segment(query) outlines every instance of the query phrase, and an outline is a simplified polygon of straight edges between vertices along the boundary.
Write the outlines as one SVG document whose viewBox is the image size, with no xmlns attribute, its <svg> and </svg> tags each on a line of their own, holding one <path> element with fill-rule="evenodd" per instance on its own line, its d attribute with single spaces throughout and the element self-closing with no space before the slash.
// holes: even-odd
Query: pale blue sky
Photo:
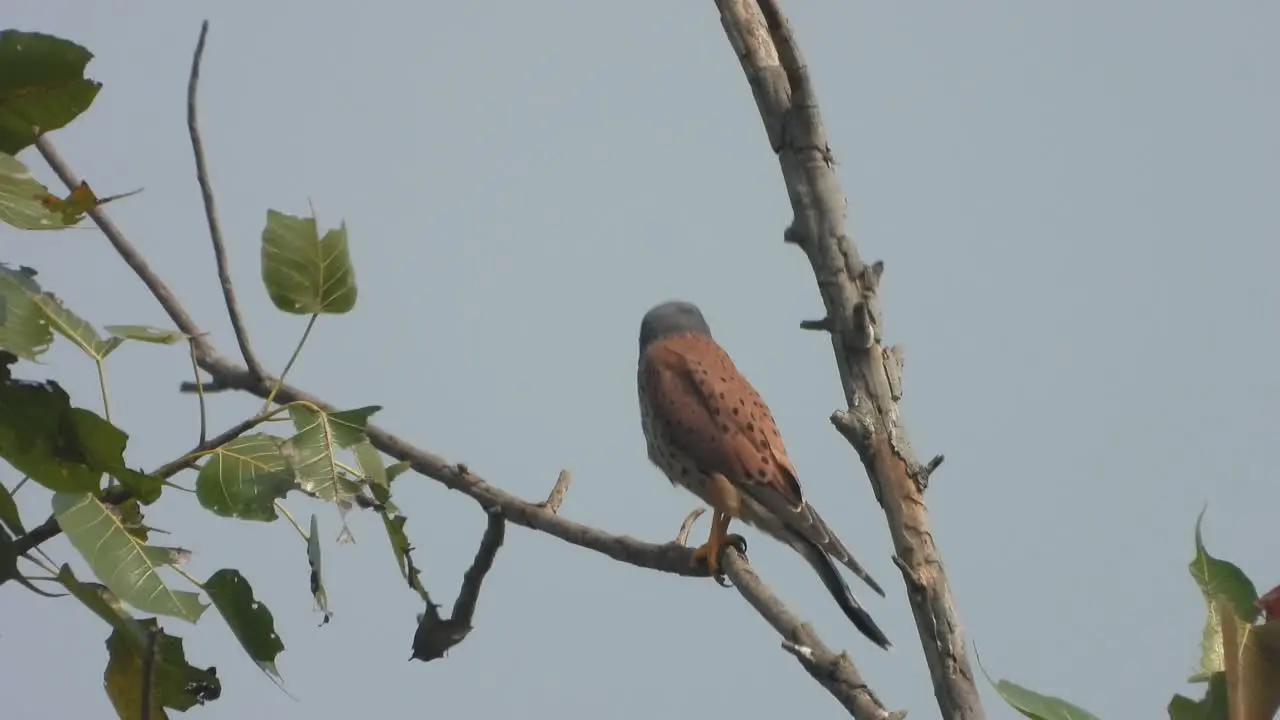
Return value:
<svg viewBox="0 0 1280 720">
<path fill-rule="evenodd" d="M 226 353 L 235 350 L 213 271 L 184 123 L 185 80 L 201 17 L 212 21 L 203 77 L 203 126 L 228 245 L 258 355 L 279 370 L 305 323 L 274 311 L 259 281 L 259 239 L 267 207 L 348 223 L 361 298 L 353 314 L 322 321 L 292 379 L 339 405 L 384 404 L 377 422 L 527 498 L 541 500 L 563 466 L 577 477 L 562 512 L 577 520 L 659 542 L 671 538 L 694 498 L 670 487 L 645 458 L 634 393 L 635 337 L 643 310 L 672 296 L 701 303 L 718 337 L 773 407 L 810 498 L 890 593 L 861 596 L 899 650 L 884 655 L 858 635 L 795 553 L 749 531 L 755 568 L 834 647 L 848 649 L 886 704 L 925 719 L 938 714 L 884 523 L 855 455 L 826 419 L 842 401 L 829 342 L 796 326 L 821 312 L 813 278 L 801 252 L 780 242 L 791 212 L 747 86 L 711 2 L 308 3 L 20 0 L 7 4 L 3 25 L 67 36 L 96 53 L 88 73 L 106 85 L 90 112 L 54 138 L 68 160 L 102 195 L 146 188 L 110 210 Z M 1280 347 L 1274 328 L 1280 181 L 1279 4 L 1261 2 L 893 3 L 785 2 L 810 63 L 850 206 L 850 230 L 867 259 L 885 259 L 886 340 L 906 345 L 905 414 L 921 455 L 947 454 L 927 498 L 962 620 L 991 674 L 1069 698 L 1104 718 L 1157 717 L 1194 666 L 1203 606 L 1187 572 L 1194 518 L 1207 501 L 1206 541 L 1268 588 L 1280 579 L 1272 551 L 1259 542 L 1280 498 L 1270 445 L 1280 431 Z M 512 528 L 482 597 L 473 636 L 441 663 L 406 663 L 419 601 L 401 583 L 376 516 L 355 517 L 356 546 L 335 546 L 335 513 L 321 507 L 333 623 L 317 628 L 302 545 L 289 526 L 236 523 L 202 512 L 192 497 L 171 492 L 151 518 L 195 553 L 193 573 L 240 567 L 275 614 L 291 701 L 256 670 L 214 613 L 194 628 L 167 621 L 197 665 L 217 665 L 225 697 L 191 717 L 560 717 L 564 718 L 835 717 L 840 711 L 732 589 L 627 567 L 521 528 Z M 11 585 L 0 591 L 0 695 L 14 720 L 105 717 L 111 709 L 100 687 L 107 627 L 72 600 L 46 601 Z M 25 235 L 1 228 L 4 261 L 37 266 L 45 285 L 94 322 L 167 324 L 160 309 L 96 231 Z M 189 371 L 183 349 L 128 345 L 109 362 L 116 421 L 132 433 L 129 460 L 153 468 L 196 440 L 196 402 L 175 392 Z M 429 589 L 450 604 L 485 522 L 472 500 L 408 475 L 396 487 Z M 43 368 L 88 405 L 96 397 L 91 364 L 60 342 Z M 256 407 L 244 396 L 211 399 L 211 427 L 226 427 Z M 30 523 L 47 514 L 47 495 L 33 486 L 18 495 Z M 983 682 L 989 717 L 1013 717 Z M 59 560 L 73 554 L 62 539 L 46 547 Z M 50 179 L 30 150 L 21 157 Z"/>
</svg>

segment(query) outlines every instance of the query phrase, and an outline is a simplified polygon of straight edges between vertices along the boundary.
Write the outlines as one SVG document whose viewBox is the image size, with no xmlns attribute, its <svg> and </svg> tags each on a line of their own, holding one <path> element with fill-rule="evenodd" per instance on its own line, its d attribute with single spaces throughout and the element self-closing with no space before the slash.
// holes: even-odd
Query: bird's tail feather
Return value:
<svg viewBox="0 0 1280 720">
<path fill-rule="evenodd" d="M 893 647 L 887 637 L 857 600 L 831 559 L 819 546 L 807 540 L 802 540 L 803 548 L 798 548 L 816 571 L 824 584 L 846 616 L 860 632 L 878 646 L 886 650 Z"/>
</svg>

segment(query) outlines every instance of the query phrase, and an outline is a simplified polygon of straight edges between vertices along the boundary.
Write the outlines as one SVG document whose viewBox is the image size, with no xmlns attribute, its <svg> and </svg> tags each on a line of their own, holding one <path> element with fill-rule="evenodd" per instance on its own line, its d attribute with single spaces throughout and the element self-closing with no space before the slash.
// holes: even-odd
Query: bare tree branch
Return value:
<svg viewBox="0 0 1280 720">
<path fill-rule="evenodd" d="M 947 720 L 978 720 L 985 718 L 965 651 L 962 631 L 939 553 L 933 539 L 923 493 L 930 472 L 941 462 L 940 456 L 926 466 L 917 461 L 910 446 L 898 403 L 901 396 L 900 355 L 881 345 L 881 319 L 877 291 L 884 263 L 865 264 L 846 233 L 845 205 L 808 71 L 778 0 L 717 0 L 723 27 L 748 79 L 772 149 L 776 151 L 795 216 L 783 239 L 799 246 L 810 260 L 826 310 L 825 320 L 805 322 L 801 327 L 830 331 L 848 411 L 832 418 L 857 451 L 886 516 L 942 716 Z"/>
<path fill-rule="evenodd" d="M 197 118 L 197 91 L 200 69 L 208 28 L 206 19 L 202 24 L 192 63 L 189 79 L 187 101 L 187 121 L 197 172 L 197 178 L 201 193 L 216 261 L 216 266 L 231 324 L 245 364 L 249 371 L 261 376 L 264 372 L 252 350 L 242 314 L 239 307 L 229 269 L 229 264 L 216 211 L 216 206 Z"/>
<path fill-rule="evenodd" d="M 833 695 L 853 717 L 861 719 L 885 718 L 891 716 L 874 692 L 864 683 L 855 666 L 846 653 L 835 654 L 826 646 L 809 625 L 793 614 L 767 587 L 736 549 L 731 547 L 725 550 L 722 562 L 723 569 L 743 597 L 783 637 L 782 646 L 795 657 L 809 674 Z"/>
<path fill-rule="evenodd" d="M 426 610 L 420 619 L 413 641 L 411 658 L 426 662 L 444 657 L 447 651 L 464 640 L 473 628 L 472 623 L 482 584 L 493 563 L 505 537 L 505 523 L 499 511 L 489 511 L 487 515 L 487 526 L 471 567 L 466 571 L 450 617 L 442 619 L 436 605 L 428 601 Z"/>
<path fill-rule="evenodd" d="M 170 289 L 123 234 L 101 207 L 90 208 L 87 213 L 126 263 L 144 283 L 170 317 L 178 329 L 189 337 L 197 357 L 214 351 L 206 336 Z M 67 188 L 73 189 L 79 186 L 81 181 L 56 151 L 47 135 L 40 135 L 35 142 L 35 146 L 46 162 Z"/>
<path fill-rule="evenodd" d="M 487 526 L 480 545 L 470 568 L 465 572 L 461 589 L 455 601 L 452 617 L 459 619 L 469 625 L 473 617 L 478 600 L 481 585 L 486 575 L 492 567 L 495 557 L 505 538 L 505 522 L 500 513 L 491 511 L 487 515 Z"/>
</svg>

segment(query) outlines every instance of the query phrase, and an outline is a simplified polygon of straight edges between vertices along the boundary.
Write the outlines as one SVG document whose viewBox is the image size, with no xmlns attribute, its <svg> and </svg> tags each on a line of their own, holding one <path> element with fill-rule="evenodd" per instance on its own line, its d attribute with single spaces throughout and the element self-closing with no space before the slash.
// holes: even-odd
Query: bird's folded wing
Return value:
<svg viewBox="0 0 1280 720">
<path fill-rule="evenodd" d="M 710 338 L 690 335 L 673 338 L 650 347 L 645 360 L 646 383 L 653 393 L 649 401 L 658 419 L 668 428 L 671 441 L 705 473 L 719 473 L 794 532 L 852 570 L 882 596 L 883 592 L 805 499 L 794 467 L 791 463 L 773 417 L 756 390 L 737 369 L 723 349 Z"/>
</svg>

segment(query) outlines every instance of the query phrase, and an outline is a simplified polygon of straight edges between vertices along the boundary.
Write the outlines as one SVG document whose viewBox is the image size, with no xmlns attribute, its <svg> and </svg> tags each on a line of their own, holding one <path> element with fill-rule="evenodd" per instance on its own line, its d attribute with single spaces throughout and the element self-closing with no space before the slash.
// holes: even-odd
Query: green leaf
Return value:
<svg viewBox="0 0 1280 720">
<path fill-rule="evenodd" d="M 278 518 L 275 501 L 284 498 L 296 485 L 295 471 L 281 451 L 282 439 L 263 433 L 254 433 L 237 438 L 217 449 L 199 470 L 196 482 L 197 498 L 202 506 L 220 516 L 256 521 L 271 522 Z"/>
<path fill-rule="evenodd" d="M 307 540 L 307 554 L 310 570 L 310 589 L 315 599 L 317 608 L 324 614 L 322 625 L 330 621 L 332 614 L 328 606 L 327 595 L 323 583 L 321 563 L 321 549 L 319 535 L 318 518 L 314 513 L 311 517 L 309 532 Z"/>
<path fill-rule="evenodd" d="M 1256 620 L 1259 610 L 1254 603 L 1258 596 L 1255 586 L 1240 568 L 1229 562 L 1215 558 L 1208 553 L 1203 543 L 1201 529 L 1204 513 L 1203 509 L 1195 524 L 1195 556 L 1189 565 L 1190 573 L 1200 589 L 1206 604 L 1207 616 L 1202 632 L 1200 670 L 1189 679 L 1195 682 L 1203 682 L 1214 673 L 1225 669 L 1223 654 L 1221 619 L 1217 617 L 1214 601 L 1219 598 L 1226 601 L 1242 622 L 1251 623 Z"/>
<path fill-rule="evenodd" d="M 159 567 L 179 559 L 171 549 L 145 545 L 130 533 L 115 513 L 90 493 L 58 493 L 54 494 L 52 503 L 55 516 L 72 545 L 87 561 L 97 577 L 121 599 L 142 611 L 178 617 L 194 624 L 206 608 L 196 593 L 172 590 L 159 575 Z"/>
<path fill-rule="evenodd" d="M 52 331 L 46 321 L 43 311 L 36 303 L 34 298 L 40 296 L 43 292 L 34 279 L 35 271 L 24 267 L 13 269 L 0 262 L 0 347 L 26 360 L 34 360 L 50 348 L 53 338 Z M 0 195 L 0 208 L 5 199 Z"/>
<path fill-rule="evenodd" d="M 379 451 L 366 439 L 354 445 L 352 449 L 360 468 L 366 479 L 374 500 L 380 505 L 376 509 L 383 514 L 400 512 L 391 500 L 390 483 Z"/>
<path fill-rule="evenodd" d="M 365 439 L 364 429 L 370 416 L 382 408 L 373 406 L 332 413 L 327 413 L 297 404 L 289 405 L 290 418 L 298 432 L 281 446 L 281 452 L 297 471 L 299 485 L 303 491 L 330 502 L 349 504 L 355 488 L 341 473 L 335 453 L 338 448 L 349 448 Z"/>
<path fill-rule="evenodd" d="M 53 197 L 46 186 L 34 179 L 26 166 L 12 155 L 0 152 L 0 221 L 24 230 L 51 230 L 68 228 L 69 224 L 62 214 L 54 211 L 46 199 Z"/>
<path fill-rule="evenodd" d="M 78 600 L 114 628 L 123 633 L 125 638 L 131 639 L 140 650 L 144 648 L 146 643 L 146 631 L 121 603 L 120 599 L 105 586 L 97 583 L 89 583 L 78 580 L 68 564 L 62 564 L 57 577 L 58 581 Z"/>
<path fill-rule="evenodd" d="M 203 670 L 191 666 L 186 659 L 182 639 L 165 633 L 153 617 L 138 621 L 148 635 L 154 634 L 155 650 L 152 672 L 150 716 L 153 720 L 167 718 L 164 707 L 182 711 L 218 699 L 221 694 L 221 684 L 213 667 Z M 105 690 L 121 720 L 135 720 L 142 717 L 143 705 L 148 699 L 143 699 L 143 680 L 147 650 L 136 646 L 131 640 L 116 629 L 106 641 L 109 658 L 104 674 Z"/>
<path fill-rule="evenodd" d="M 274 660 L 285 647 L 275 631 L 273 616 L 267 607 L 255 599 L 252 587 L 239 571 L 232 569 L 223 569 L 218 571 L 203 584 L 204 589 L 247 653 L 264 671 L 278 680 L 280 676 Z"/>
<path fill-rule="evenodd" d="M 315 217 L 301 218 L 268 209 L 266 225 L 262 235 L 262 274 L 269 296 L 278 309 L 292 314 L 345 313 L 354 308 L 357 297 L 354 269 L 349 258 L 346 223 L 320 237 Z"/>
<path fill-rule="evenodd" d="M 409 461 L 400 461 L 387 467 L 386 472 L 388 483 L 392 482 L 400 475 L 411 468 L 411 464 Z"/>
<path fill-rule="evenodd" d="M 22 524 L 20 514 L 15 502 L 10 491 L 2 484 L 0 484 L 0 522 L 7 526 L 15 535 L 22 535 L 27 533 Z"/>
<path fill-rule="evenodd" d="M 114 513 L 119 519 L 122 526 L 131 535 L 144 543 L 148 541 L 150 528 L 146 526 L 141 507 L 138 501 L 134 497 L 112 507 Z"/>
<path fill-rule="evenodd" d="M 1024 716 L 1036 720 L 1097 720 L 1096 716 L 1064 700 L 1032 691 L 1005 680 L 993 683 L 997 693 L 1012 707 Z"/>
<path fill-rule="evenodd" d="M 1205 697 L 1198 701 L 1176 693 L 1167 707 L 1170 720 L 1228 720 L 1227 682 L 1225 673 L 1219 672 L 1213 674 L 1209 679 Z"/>
<path fill-rule="evenodd" d="M 164 484 L 158 477 L 123 467 L 118 467 L 107 470 L 109 474 L 127 488 L 138 501 L 145 505 L 153 504 L 161 495 Z"/>
<path fill-rule="evenodd" d="M 170 345 L 184 340 L 186 336 L 182 332 L 143 325 L 108 325 L 103 328 L 106 332 L 115 337 L 126 340 L 132 340 L 156 344 Z"/>
<path fill-rule="evenodd" d="M 95 360 L 102 361 L 124 341 L 118 337 L 102 338 L 90 323 L 80 317 L 66 307 L 53 293 L 45 291 L 32 299 L 42 311 L 47 321 L 52 328 L 70 341 Z"/>
<path fill-rule="evenodd" d="M 430 603 L 430 598 L 420 579 L 420 572 L 415 563 L 412 556 L 412 549 L 404 529 L 407 518 L 402 515 L 392 515 L 385 512 L 380 513 L 400 572 L 409 585 L 425 602 Z"/>
<path fill-rule="evenodd" d="M 71 341 L 89 356 L 99 361 L 103 360 L 124 341 L 116 337 L 104 339 L 100 337 L 92 325 L 67 308 L 57 296 L 50 292 L 44 291 L 31 279 L 34 273 L 20 268 L 16 276 L 9 270 L 8 292 L 22 292 L 27 300 L 37 308 L 42 316 L 42 322 Z M 28 310 L 21 303 L 17 309 L 27 331 L 34 331 L 33 321 L 25 317 Z M 21 279 L 18 275 L 25 275 L 25 282 Z"/>
<path fill-rule="evenodd" d="M 84 78 L 84 69 L 94 55 L 82 46 L 47 34 L 6 30 L 0 33 L 0 86 L 0 151 L 12 155 L 35 142 L 38 135 L 62 128 L 87 109 L 97 95 L 102 84 Z"/>
<path fill-rule="evenodd" d="M 385 490 L 389 489 L 389 480 L 379 452 L 368 440 L 364 439 L 354 444 L 352 449 L 361 470 L 375 490 L 375 496 L 381 503 L 386 501 L 382 498 L 377 498 L 377 487 Z"/>
<path fill-rule="evenodd" d="M 106 465 L 123 464 L 121 456 L 112 457 L 109 451 L 117 441 L 122 454 L 127 436 L 89 411 L 71 407 L 67 394 L 55 382 L 39 383 L 11 380 L 0 385 L 0 455 L 16 469 L 51 490 L 66 492 L 96 492 Z"/>
</svg>

